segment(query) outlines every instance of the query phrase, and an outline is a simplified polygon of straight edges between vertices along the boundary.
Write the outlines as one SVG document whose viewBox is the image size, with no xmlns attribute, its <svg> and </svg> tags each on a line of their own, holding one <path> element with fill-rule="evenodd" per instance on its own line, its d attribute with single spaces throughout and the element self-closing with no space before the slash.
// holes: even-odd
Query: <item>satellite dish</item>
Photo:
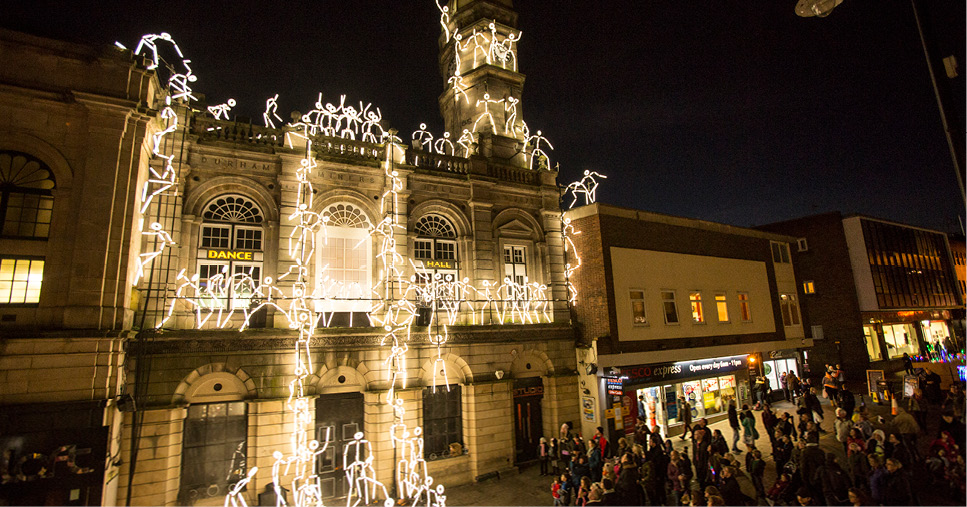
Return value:
<svg viewBox="0 0 967 507">
<path fill-rule="evenodd" d="M 826 17 L 836 7 L 841 4 L 843 0 L 799 0 L 795 8 L 795 13 L 801 17 Z"/>
</svg>

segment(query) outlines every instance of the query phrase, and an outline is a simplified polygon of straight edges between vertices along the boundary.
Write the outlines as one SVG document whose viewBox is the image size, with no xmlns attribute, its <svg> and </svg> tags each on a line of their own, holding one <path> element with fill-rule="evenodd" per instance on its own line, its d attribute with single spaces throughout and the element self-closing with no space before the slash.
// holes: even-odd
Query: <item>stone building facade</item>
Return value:
<svg viewBox="0 0 967 507">
<path fill-rule="evenodd" d="M 293 215 L 307 200 L 298 177 L 306 152 L 291 142 L 294 127 L 267 128 L 213 117 L 202 105 L 172 101 L 173 117 L 166 117 L 162 80 L 145 59 L 115 48 L 97 49 L 0 31 L 0 74 L 5 84 L 0 90 L 0 163 L 39 166 L 40 184 L 14 179 L 19 170 L 2 168 L 6 218 L 0 254 L 10 278 L 3 309 L 0 379 L 5 429 L 16 434 L 38 433 L 35 421 L 49 419 L 42 444 L 84 447 L 78 466 L 93 463 L 79 501 L 74 486 L 62 492 L 70 502 L 110 505 L 221 505 L 230 486 L 258 466 L 243 494 L 251 506 L 272 480 L 275 451 L 288 451 L 295 417 L 289 405 L 297 334 L 279 307 L 242 314 L 262 302 L 247 288 L 233 285 L 220 301 L 193 294 L 220 274 L 244 274 L 256 283 L 271 277 L 280 292 L 291 293 Z M 441 42 L 441 65 L 447 77 L 439 104 L 451 139 L 458 140 L 473 125 L 467 152 L 438 150 L 417 141 L 405 146 L 374 138 L 313 134 L 310 211 L 326 220 L 314 236 L 316 249 L 309 268 L 317 329 L 307 353 L 312 361 L 305 388 L 316 437 L 331 444 L 317 459 L 324 497 L 346 496 L 343 450 L 361 431 L 372 447 L 376 476 L 394 497 L 396 453 L 390 437 L 395 412 L 385 403 L 391 387 L 404 404 L 408 427 L 423 427 L 427 468 L 437 484 L 456 485 L 481 479 L 533 458 L 538 438 L 579 415 L 574 334 L 569 322 L 557 174 L 534 151 L 519 109 L 504 109 L 508 101 L 518 105 L 524 77 L 506 57 L 475 60 L 462 45 L 463 64 L 450 67 L 458 32 L 468 39 L 480 31 L 505 42 L 520 36 L 510 1 L 451 2 Z M 380 259 L 388 250 L 372 233 L 387 216 L 400 220 L 391 251 L 406 260 L 405 277 L 416 285 L 438 276 L 471 287 L 446 320 L 419 307 L 409 331 L 405 382 L 391 383 L 384 330 L 369 319 L 379 314 Z M 178 183 L 146 200 L 151 183 L 164 168 L 157 149 L 170 158 Z M 86 421 L 87 441 L 52 443 L 71 421 Z M 33 215 L 13 222 L 9 194 L 30 196 Z M 24 482 L 9 497 L 15 503 L 52 499 Z M 485 118 L 487 100 L 505 100 Z M 503 286 L 534 287 L 511 295 Z M 16 453 L 51 453 L 21 446 Z M 147 226 L 156 222 L 170 240 Z M 433 338 L 447 335 L 441 348 Z"/>
</svg>

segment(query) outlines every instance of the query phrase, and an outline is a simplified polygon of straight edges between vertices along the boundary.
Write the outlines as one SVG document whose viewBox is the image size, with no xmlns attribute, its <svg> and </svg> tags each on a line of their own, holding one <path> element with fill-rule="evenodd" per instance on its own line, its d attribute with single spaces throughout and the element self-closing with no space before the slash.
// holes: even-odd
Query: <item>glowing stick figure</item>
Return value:
<svg viewBox="0 0 967 507">
<path fill-rule="evenodd" d="M 176 244 L 168 232 L 164 230 L 162 225 L 158 222 L 153 222 L 149 227 L 148 231 L 142 232 L 142 236 L 149 237 L 154 237 L 158 243 L 157 250 L 140 254 L 141 259 L 138 268 L 138 272 L 134 282 L 136 286 L 144 276 L 145 267 L 161 254 L 167 246 Z"/>
<path fill-rule="evenodd" d="M 439 138 L 435 141 L 434 148 L 437 154 L 447 154 L 453 156 L 455 152 L 453 142 L 450 141 L 450 133 L 445 131 L 443 137 Z M 449 152 L 447 152 L 447 148 L 449 148 Z"/>
<path fill-rule="evenodd" d="M 169 78 L 168 85 L 170 90 L 177 92 L 172 95 L 173 99 L 187 98 L 191 100 L 198 100 L 192 95 L 192 91 L 188 83 L 197 81 L 197 76 L 194 76 L 189 66 L 190 60 L 184 60 L 182 62 L 187 70 L 187 72 L 183 74 L 178 73 L 174 74 Z"/>
<path fill-rule="evenodd" d="M 516 127 L 515 125 L 517 116 L 517 104 L 521 101 L 513 96 L 508 96 L 505 100 L 505 104 L 504 108 L 506 121 L 505 122 L 505 133 L 515 135 Z"/>
<path fill-rule="evenodd" d="M 573 182 L 566 187 L 571 193 L 573 198 L 569 208 L 573 208 L 578 198 L 578 194 L 584 194 L 585 205 L 596 202 L 596 190 L 599 184 L 595 178 L 596 177 L 607 179 L 607 177 L 596 172 L 585 170 L 584 175 L 580 181 Z"/>
<path fill-rule="evenodd" d="M 542 132 L 538 130 L 536 135 L 527 140 L 533 143 L 533 148 L 531 152 L 531 162 L 530 167 L 534 170 L 534 163 L 536 159 L 538 162 L 538 169 L 543 168 L 550 168 L 548 155 L 540 148 L 541 141 L 545 142 L 549 149 L 553 150 L 553 147 L 546 138 L 542 136 Z"/>
<path fill-rule="evenodd" d="M 489 118 L 489 125 L 493 134 L 497 134 L 495 125 L 495 121 L 489 110 L 489 104 L 500 104 L 504 102 L 504 99 L 496 100 L 490 99 L 489 93 L 485 93 L 483 99 L 476 101 L 476 107 L 480 107 L 482 103 L 484 107 L 484 112 L 480 114 L 474 124 L 473 128 L 473 132 L 478 132 L 478 127 L 481 121 L 485 118 Z"/>
<path fill-rule="evenodd" d="M 498 35 L 495 23 L 488 24 L 491 34 L 491 39 L 490 54 L 491 60 L 487 60 L 489 64 L 492 60 L 496 60 L 501 63 L 501 67 L 506 69 L 508 61 L 512 62 L 511 70 L 516 71 L 516 58 L 515 53 L 512 47 L 514 42 L 518 40 L 517 35 L 513 33 L 509 34 L 503 41 L 497 41 Z"/>
<path fill-rule="evenodd" d="M 372 466 L 373 458 L 370 441 L 363 439 L 363 432 L 357 432 L 354 436 L 354 440 L 346 444 L 343 454 L 343 466 L 350 488 L 347 494 L 347 507 L 355 507 L 361 503 L 368 504 L 376 498 L 377 489 L 381 490 L 385 499 L 392 503 L 384 485 L 376 479 L 376 474 Z M 353 462 L 349 461 L 351 455 Z"/>
<path fill-rule="evenodd" d="M 478 63 L 477 54 L 483 54 L 485 63 L 490 64 L 492 59 L 490 58 L 491 52 L 489 46 L 490 41 L 484 33 L 476 31 L 474 27 L 471 37 L 466 42 L 464 47 L 467 48 L 472 41 L 474 45 L 473 54 L 474 59 L 473 68 L 478 68 Z"/>
<path fill-rule="evenodd" d="M 228 112 L 236 105 L 236 100 L 231 98 L 225 103 L 214 106 L 210 106 L 207 108 L 208 112 L 212 114 L 216 120 L 229 120 Z"/>
<path fill-rule="evenodd" d="M 463 158 L 469 158 L 474 141 L 475 143 L 473 134 L 470 130 L 464 129 L 462 134 L 460 138 L 458 139 L 457 144 L 464 148 Z"/>
<path fill-rule="evenodd" d="M 157 41 L 160 40 L 171 43 L 180 58 L 185 58 L 177 44 L 168 33 L 163 32 L 159 34 L 147 34 L 142 37 L 134 52 L 137 55 L 141 54 L 143 48 L 151 51 L 151 58 L 152 62 L 147 67 L 149 70 L 157 68 L 159 64 L 159 58 L 157 45 Z"/>
<path fill-rule="evenodd" d="M 277 100 L 280 94 L 275 94 L 275 96 L 266 100 L 266 109 L 263 115 L 266 128 L 276 128 L 275 122 L 272 119 L 282 122 L 282 118 L 277 115 L 277 107 L 278 109 Z"/>
<path fill-rule="evenodd" d="M 469 98 L 467 92 L 466 94 L 467 87 L 464 85 L 462 76 L 458 75 L 454 75 L 448 79 L 448 83 L 453 87 L 455 100 L 458 102 L 461 95 L 463 96 L 468 106 L 469 104 Z"/>
<path fill-rule="evenodd" d="M 419 142 L 420 149 L 427 151 L 431 151 L 433 141 L 433 137 L 431 133 L 425 130 L 427 126 L 425 123 L 421 123 L 418 130 L 412 134 L 412 139 Z"/>
<path fill-rule="evenodd" d="M 386 134 L 380 123 L 382 118 L 381 112 L 378 107 L 377 107 L 375 112 L 369 110 L 372 104 L 367 104 L 360 114 L 360 115 L 364 120 L 361 127 L 364 132 L 361 140 L 376 143 L 383 139 Z M 372 131 L 374 127 L 378 130 L 379 136 L 374 135 Z"/>
<path fill-rule="evenodd" d="M 254 476 L 258 469 L 258 467 L 252 467 L 246 476 L 231 487 L 225 500 L 224 507 L 249 507 L 242 494 L 242 491 Z"/>
<path fill-rule="evenodd" d="M 443 5 L 441 6 L 437 0 L 434 0 L 437 6 L 441 13 L 440 23 L 442 27 L 446 37 L 444 38 L 449 39 L 450 37 L 449 29 L 448 25 L 450 20 L 449 9 L 447 5 Z"/>
</svg>

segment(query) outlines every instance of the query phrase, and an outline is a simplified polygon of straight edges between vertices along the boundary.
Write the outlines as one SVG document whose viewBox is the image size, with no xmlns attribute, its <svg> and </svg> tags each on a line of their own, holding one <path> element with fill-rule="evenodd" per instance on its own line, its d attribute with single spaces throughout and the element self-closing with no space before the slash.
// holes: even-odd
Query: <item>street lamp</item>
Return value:
<svg viewBox="0 0 967 507">
<path fill-rule="evenodd" d="M 934 67 L 931 61 L 916 0 L 910 0 L 914 15 L 934 93 L 937 103 L 946 138 L 952 159 L 957 182 L 963 201 L 967 206 L 967 196 L 961 171 L 962 165 L 960 159 L 963 153 L 963 149 L 958 150 L 958 146 L 954 143 L 954 136 L 947 118 L 946 109 L 941 97 L 934 71 Z M 826 17 L 836 7 L 841 4 L 843 0 L 798 0 L 795 9 L 796 14 L 801 17 Z"/>
</svg>

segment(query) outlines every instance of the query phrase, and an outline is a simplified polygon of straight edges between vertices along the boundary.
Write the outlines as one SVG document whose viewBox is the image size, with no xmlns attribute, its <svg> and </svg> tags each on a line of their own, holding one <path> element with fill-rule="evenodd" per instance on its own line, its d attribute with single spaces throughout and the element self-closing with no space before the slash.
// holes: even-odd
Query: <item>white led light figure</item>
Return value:
<svg viewBox="0 0 967 507">
<path fill-rule="evenodd" d="M 473 132 L 478 134 L 479 130 L 478 128 L 482 120 L 486 119 L 488 120 L 488 124 L 493 134 L 496 136 L 497 132 L 494 118 L 490 112 L 490 104 L 500 104 L 504 102 L 504 99 L 495 100 L 491 99 L 489 93 L 484 93 L 483 99 L 478 100 L 475 107 L 479 108 L 483 103 L 484 112 L 479 115 L 473 126 Z"/>
<path fill-rule="evenodd" d="M 189 83 L 197 81 L 197 76 L 194 76 L 189 66 L 190 60 L 185 60 L 181 61 L 187 70 L 185 74 L 177 73 L 173 74 L 169 79 L 168 84 L 169 90 L 176 92 L 171 95 L 171 99 L 182 99 L 186 98 L 192 100 L 198 100 L 192 94 L 192 90 L 188 84 Z"/>
<path fill-rule="evenodd" d="M 536 135 L 531 137 L 524 142 L 527 144 L 531 144 L 533 145 L 530 158 L 530 167 L 533 171 L 535 160 L 538 164 L 538 169 L 544 168 L 546 169 L 550 169 L 550 162 L 546 152 L 543 151 L 540 146 L 542 141 L 547 144 L 548 148 L 552 150 L 555 149 L 553 147 L 546 138 L 542 136 L 541 130 L 538 130 Z"/>
<path fill-rule="evenodd" d="M 441 6 L 438 0 L 434 0 L 434 2 L 440 11 L 441 12 L 440 23 L 445 34 L 445 38 L 448 39 L 450 38 L 449 26 L 450 18 L 449 12 L 449 8 L 446 4 L 446 0 L 444 0 L 444 4 Z"/>
<path fill-rule="evenodd" d="M 464 151 L 462 156 L 468 159 L 471 153 L 472 147 L 475 142 L 473 134 L 470 130 L 464 129 L 462 134 L 460 138 L 458 139 L 457 144 L 461 146 Z"/>
<path fill-rule="evenodd" d="M 513 46 L 514 42 L 519 40 L 519 34 L 510 33 L 503 41 L 498 41 L 498 36 L 495 21 L 487 25 L 491 32 L 490 43 L 490 57 L 487 62 L 499 61 L 502 68 L 507 69 L 510 62 L 510 70 L 517 71 L 516 55 Z"/>
<path fill-rule="evenodd" d="M 425 123 L 421 123 L 418 130 L 414 131 L 412 135 L 412 140 L 417 141 L 420 147 L 420 149 L 428 152 L 432 150 L 433 136 L 430 132 L 426 131 L 427 126 Z"/>
<path fill-rule="evenodd" d="M 225 500 L 224 507 L 248 507 L 243 495 L 242 492 L 258 470 L 258 467 L 252 467 L 246 476 L 231 487 Z"/>
<path fill-rule="evenodd" d="M 477 68 L 479 66 L 478 61 L 478 55 L 482 55 L 485 64 L 490 64 L 491 62 L 490 39 L 482 32 L 477 32 L 476 28 L 474 27 L 471 35 L 464 44 L 464 49 L 468 48 L 472 42 L 473 46 L 473 68 Z"/>
<path fill-rule="evenodd" d="M 280 94 L 275 94 L 272 98 L 267 99 L 265 112 L 263 114 L 264 123 L 266 128 L 277 128 L 274 120 L 282 122 L 282 118 L 278 116 L 277 111 L 278 106 L 277 101 Z"/>
<path fill-rule="evenodd" d="M 165 248 L 176 244 L 168 232 L 164 230 L 162 224 L 158 222 L 154 222 L 149 226 L 149 230 L 142 232 L 142 236 L 150 238 L 154 238 L 157 250 L 140 254 L 140 261 L 138 265 L 138 272 L 134 281 L 134 285 L 138 284 L 145 274 L 145 267 L 151 264 L 155 258 L 162 254 Z"/>
<path fill-rule="evenodd" d="M 362 141 L 375 143 L 379 142 L 386 134 L 380 124 L 382 117 L 381 111 L 377 107 L 375 112 L 369 110 L 371 104 L 367 104 L 360 115 L 363 119 L 361 126 L 363 132 Z M 373 134 L 373 128 L 377 129 L 378 135 Z"/>
<path fill-rule="evenodd" d="M 574 244 L 573 238 L 582 232 L 576 231 L 569 218 L 562 218 L 562 235 L 564 239 L 565 255 L 565 260 L 569 251 L 575 259 L 575 263 L 565 262 L 565 278 L 569 295 L 569 303 L 575 305 L 577 301 L 577 291 L 571 280 L 573 275 L 580 266 L 582 262 L 577 249 Z"/>
<path fill-rule="evenodd" d="M 517 135 L 516 134 L 517 104 L 521 101 L 513 96 L 509 96 L 504 99 L 505 121 L 505 134 Z"/>
<path fill-rule="evenodd" d="M 570 183 L 566 188 L 572 194 L 572 202 L 569 209 L 574 207 L 580 194 L 584 196 L 584 206 L 596 202 L 596 191 L 599 184 L 595 177 L 607 179 L 607 177 L 596 172 L 585 170 L 584 175 L 581 180 Z"/>
<path fill-rule="evenodd" d="M 456 101 L 458 102 L 461 95 L 463 96 L 468 106 L 469 104 L 469 97 L 467 93 L 466 94 L 467 87 L 464 85 L 462 76 L 458 75 L 454 75 L 449 78 L 448 82 L 452 87 L 454 91 L 454 96 Z"/>
<path fill-rule="evenodd" d="M 455 154 L 454 145 L 450 140 L 450 132 L 444 132 L 443 136 L 439 138 L 435 141 L 434 148 L 436 153 L 440 154 L 449 155 L 453 156 Z"/>
<path fill-rule="evenodd" d="M 228 113 L 236 104 L 236 100 L 231 98 L 225 103 L 208 107 L 207 110 L 214 116 L 215 120 L 230 120 Z"/>
<path fill-rule="evenodd" d="M 135 55 L 140 55 L 143 49 L 151 52 L 151 63 L 146 67 L 150 70 L 157 68 L 159 64 L 159 57 L 157 43 L 158 40 L 169 42 L 173 47 L 180 58 L 184 57 L 178 45 L 171 37 L 169 33 L 163 32 L 159 34 L 147 34 L 142 37 L 134 52 Z"/>
</svg>

